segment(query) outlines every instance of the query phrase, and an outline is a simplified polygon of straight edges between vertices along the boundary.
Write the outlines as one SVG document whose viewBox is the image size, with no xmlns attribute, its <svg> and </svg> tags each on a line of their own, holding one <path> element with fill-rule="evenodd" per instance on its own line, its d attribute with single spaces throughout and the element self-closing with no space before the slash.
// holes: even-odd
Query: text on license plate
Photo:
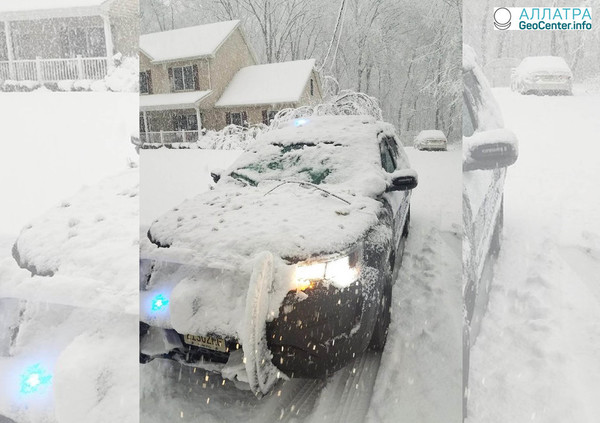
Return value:
<svg viewBox="0 0 600 423">
<path fill-rule="evenodd" d="M 196 346 L 216 351 L 226 352 L 227 348 L 225 344 L 225 340 L 222 338 L 211 336 L 204 336 L 185 334 L 184 339 L 187 344 Z"/>
</svg>

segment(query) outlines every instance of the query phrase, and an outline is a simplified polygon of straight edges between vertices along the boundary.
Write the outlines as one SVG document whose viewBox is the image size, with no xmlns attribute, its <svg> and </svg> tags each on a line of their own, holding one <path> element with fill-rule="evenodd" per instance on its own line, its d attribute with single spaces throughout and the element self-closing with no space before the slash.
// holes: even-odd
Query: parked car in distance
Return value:
<svg viewBox="0 0 600 423">
<path fill-rule="evenodd" d="M 447 141 L 446 137 L 442 131 L 438 130 L 422 130 L 417 136 L 414 141 L 413 145 L 416 149 L 420 150 L 439 151 L 447 151 Z"/>
<path fill-rule="evenodd" d="M 572 82 L 573 76 L 570 68 L 562 57 L 552 56 L 536 56 L 524 58 L 517 68 L 511 71 L 511 89 L 522 94 L 557 94 L 572 95 Z"/>
<path fill-rule="evenodd" d="M 260 373 L 270 366 L 291 377 L 322 378 L 339 369 L 367 348 L 382 350 L 385 344 L 390 317 L 392 286 L 397 276 L 409 227 L 411 190 L 417 186 L 417 175 L 412 169 L 392 126 L 368 116 L 319 116 L 297 119 L 261 135 L 251 149 L 243 153 L 227 171 L 213 174 L 214 189 L 186 201 L 154 222 L 148 232 L 148 239 L 154 244 L 152 253 L 142 259 L 140 274 L 141 300 L 141 362 L 147 362 L 155 358 L 169 358 L 194 367 L 209 362 L 213 371 L 220 365 L 231 369 L 235 360 L 244 370 L 254 393 L 266 393 L 271 386 Z M 265 354 L 255 353 L 266 347 Z"/>
<path fill-rule="evenodd" d="M 465 312 L 463 339 L 463 415 L 466 416 L 470 350 L 479 332 L 481 321 L 487 307 L 489 290 L 493 275 L 492 268 L 501 246 L 504 208 L 504 184 L 507 168 L 518 159 L 518 142 L 516 137 L 511 131 L 504 128 L 502 115 L 487 81 L 476 61 L 474 51 L 468 46 L 463 46 L 463 235 L 463 297 Z"/>
</svg>

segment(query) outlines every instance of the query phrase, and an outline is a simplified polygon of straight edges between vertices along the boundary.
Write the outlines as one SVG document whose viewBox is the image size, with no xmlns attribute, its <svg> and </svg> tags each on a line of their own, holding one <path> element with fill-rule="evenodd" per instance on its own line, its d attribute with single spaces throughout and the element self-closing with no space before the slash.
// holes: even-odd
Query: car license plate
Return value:
<svg viewBox="0 0 600 423">
<path fill-rule="evenodd" d="M 225 339 L 213 336 L 204 336 L 185 334 L 184 339 L 187 344 L 204 348 L 216 351 L 227 352 L 227 348 L 225 344 Z"/>
</svg>

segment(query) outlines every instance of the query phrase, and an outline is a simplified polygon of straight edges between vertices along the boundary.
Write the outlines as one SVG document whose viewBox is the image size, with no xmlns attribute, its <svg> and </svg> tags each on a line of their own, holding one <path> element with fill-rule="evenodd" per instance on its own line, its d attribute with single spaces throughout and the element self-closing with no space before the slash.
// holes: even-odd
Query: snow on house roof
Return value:
<svg viewBox="0 0 600 423">
<path fill-rule="evenodd" d="M 140 97 L 140 109 L 144 111 L 159 110 L 169 110 L 185 108 L 196 108 L 200 102 L 209 95 L 212 91 L 208 90 L 206 91 L 198 91 L 164 94 L 142 95 Z"/>
<path fill-rule="evenodd" d="M 314 68 L 315 59 L 304 60 L 249 66 L 238 71 L 216 104 L 217 107 L 225 107 L 264 104 L 291 103 L 299 101 L 305 87 Z"/>
<path fill-rule="evenodd" d="M 54 17 L 58 10 L 65 11 L 60 15 L 71 15 L 73 16 L 80 15 L 77 10 L 94 8 L 98 8 L 113 1 L 113 0 L 24 0 L 2 0 L 0 3 L 0 17 L 7 18 L 23 18 L 20 12 L 32 12 L 49 13 L 49 17 Z M 34 18 L 39 17 L 35 14 L 28 17 Z"/>
<path fill-rule="evenodd" d="M 239 24 L 239 20 L 228 21 L 183 28 L 172 30 L 141 35 L 140 40 L 140 49 L 154 62 L 162 62 L 203 57 L 208 56 L 213 56 L 221 45 L 229 36 Z"/>
</svg>

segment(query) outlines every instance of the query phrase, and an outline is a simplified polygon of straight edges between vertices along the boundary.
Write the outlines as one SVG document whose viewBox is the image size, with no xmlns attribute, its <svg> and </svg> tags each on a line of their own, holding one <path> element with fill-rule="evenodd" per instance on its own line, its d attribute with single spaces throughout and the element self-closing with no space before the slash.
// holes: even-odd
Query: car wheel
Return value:
<svg viewBox="0 0 600 423">
<path fill-rule="evenodd" d="M 502 196 L 500 207 L 497 218 L 496 223 L 492 237 L 490 248 L 490 252 L 493 256 L 497 257 L 500 251 L 501 246 L 501 242 L 503 227 L 503 198 Z"/>
<path fill-rule="evenodd" d="M 373 330 L 373 334 L 369 346 L 370 349 L 376 351 L 383 351 L 386 343 L 389 326 L 391 319 L 391 311 L 392 285 L 391 281 L 392 275 L 392 271 L 390 267 L 387 275 L 380 302 L 380 306 L 378 316 Z"/>
</svg>

